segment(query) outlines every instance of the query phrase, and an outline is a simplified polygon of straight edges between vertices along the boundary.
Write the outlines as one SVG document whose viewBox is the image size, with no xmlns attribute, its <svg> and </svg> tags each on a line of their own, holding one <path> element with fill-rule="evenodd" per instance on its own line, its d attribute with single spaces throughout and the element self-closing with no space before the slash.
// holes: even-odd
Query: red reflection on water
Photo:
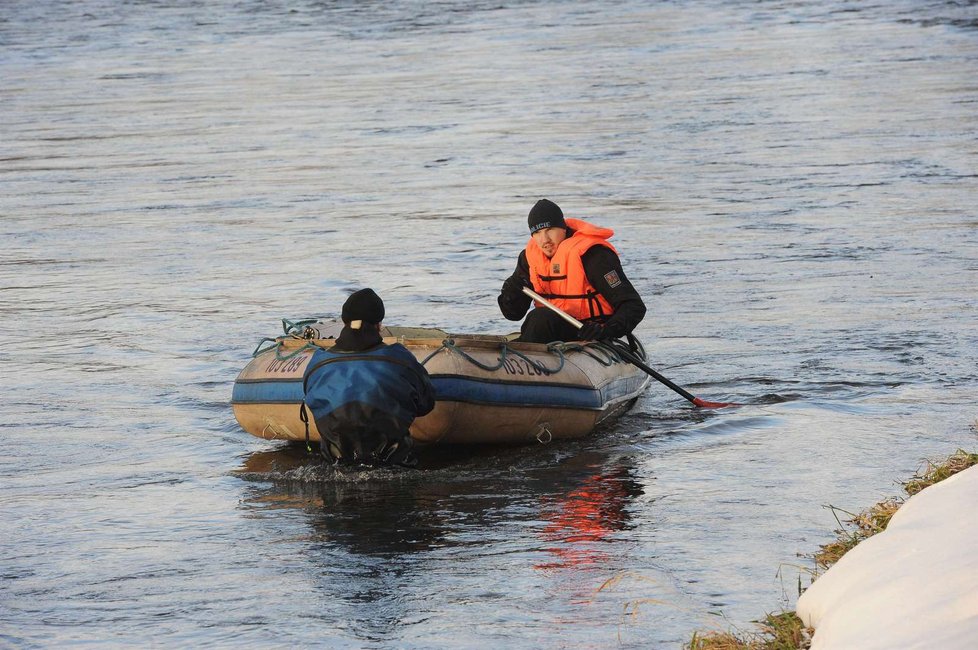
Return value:
<svg viewBox="0 0 978 650">
<path fill-rule="evenodd" d="M 608 557 L 608 552 L 600 547 L 613 534 L 626 528 L 630 517 L 625 507 L 635 494 L 634 485 L 627 476 L 627 471 L 621 468 L 612 472 L 600 473 L 586 477 L 579 487 L 555 499 L 544 507 L 544 516 L 548 522 L 541 531 L 541 536 L 547 541 L 555 544 L 544 549 L 556 557 L 554 561 L 535 565 L 535 569 L 576 568 L 603 563 Z"/>
</svg>

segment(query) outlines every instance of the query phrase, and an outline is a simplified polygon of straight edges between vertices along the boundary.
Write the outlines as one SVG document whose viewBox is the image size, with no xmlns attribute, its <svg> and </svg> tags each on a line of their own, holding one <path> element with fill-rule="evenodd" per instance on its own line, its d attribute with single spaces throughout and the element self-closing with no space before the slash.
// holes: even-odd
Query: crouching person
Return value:
<svg viewBox="0 0 978 650">
<path fill-rule="evenodd" d="M 381 298 L 371 289 L 362 289 L 352 294 L 342 307 L 343 328 L 332 349 L 315 351 L 304 376 L 305 405 L 311 411 L 322 438 L 321 454 L 332 463 L 416 466 L 409 429 L 415 418 L 429 413 L 434 407 L 434 391 L 426 370 L 402 344 L 383 344 L 379 328 L 386 312 Z"/>
</svg>

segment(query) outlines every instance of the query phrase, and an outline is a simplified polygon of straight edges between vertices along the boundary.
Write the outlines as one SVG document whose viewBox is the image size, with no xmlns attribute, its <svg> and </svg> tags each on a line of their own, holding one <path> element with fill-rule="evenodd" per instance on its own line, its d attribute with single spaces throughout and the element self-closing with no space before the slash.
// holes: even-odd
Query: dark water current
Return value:
<svg viewBox="0 0 978 650">
<path fill-rule="evenodd" d="M 894 493 L 923 461 L 975 446 L 978 386 L 978 8 L 974 2 L 376 2 L 39 0 L 0 5 L 0 646 L 448 648 L 674 648 L 698 631 L 739 626 L 792 602 L 811 562 L 797 557 L 834 538 L 829 504 L 855 511 Z M 261 337 L 277 333 L 280 319 L 335 314 L 348 289 L 371 285 L 386 298 L 390 323 L 501 333 L 514 329 L 496 313 L 494 295 L 524 239 L 526 210 L 545 195 L 574 215 L 614 228 L 628 274 L 647 300 L 650 313 L 638 330 L 659 370 L 703 398 L 747 403 L 737 410 L 699 411 L 656 383 L 623 421 L 583 442 L 465 454 L 433 453 L 418 472 L 331 473 L 310 465 L 301 452 L 251 438 L 237 427 L 229 406 L 232 381 Z"/>
</svg>

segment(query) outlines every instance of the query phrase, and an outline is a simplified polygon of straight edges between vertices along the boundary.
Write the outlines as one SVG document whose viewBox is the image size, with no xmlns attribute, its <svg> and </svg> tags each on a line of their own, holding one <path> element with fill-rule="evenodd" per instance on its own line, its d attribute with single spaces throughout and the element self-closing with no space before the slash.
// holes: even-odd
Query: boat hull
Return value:
<svg viewBox="0 0 978 650">
<path fill-rule="evenodd" d="M 415 337 L 426 331 L 386 329 L 385 343 L 400 342 L 426 367 L 436 392 L 436 405 L 431 413 L 414 421 L 410 433 L 417 442 L 427 444 L 520 444 L 586 437 L 597 425 L 624 413 L 647 386 L 650 378 L 642 371 L 617 357 L 613 351 L 600 345 L 569 344 L 556 346 L 514 343 L 501 336 L 477 336 Z M 302 377 L 316 347 L 330 347 L 334 340 L 282 337 L 270 348 L 258 352 L 240 373 L 235 383 L 231 402 L 236 419 L 245 431 L 263 439 L 305 441 L 305 425 L 299 417 L 303 394 Z M 313 418 L 309 418 L 309 440 L 321 439 Z"/>
</svg>

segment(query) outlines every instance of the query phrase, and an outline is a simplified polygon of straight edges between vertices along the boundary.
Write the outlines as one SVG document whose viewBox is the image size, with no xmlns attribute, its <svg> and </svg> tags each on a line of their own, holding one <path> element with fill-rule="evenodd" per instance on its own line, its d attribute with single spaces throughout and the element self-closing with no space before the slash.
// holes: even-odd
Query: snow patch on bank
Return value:
<svg viewBox="0 0 978 650">
<path fill-rule="evenodd" d="M 916 648 L 973 649 L 978 638 L 978 466 L 974 466 L 925 489 L 908 500 L 893 516 L 886 530 L 862 542 L 847 553 L 812 585 L 799 599 L 796 610 L 802 621 L 816 629 L 811 650 L 830 650 Z"/>
</svg>

